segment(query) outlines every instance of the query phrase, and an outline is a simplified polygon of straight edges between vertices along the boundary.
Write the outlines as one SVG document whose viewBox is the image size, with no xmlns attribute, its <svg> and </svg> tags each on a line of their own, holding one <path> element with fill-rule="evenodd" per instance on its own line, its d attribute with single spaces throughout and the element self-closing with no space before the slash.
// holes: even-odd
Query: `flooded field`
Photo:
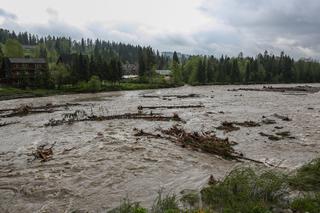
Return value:
<svg viewBox="0 0 320 213">
<path fill-rule="evenodd" d="M 135 136 L 136 131 L 141 129 L 149 133 L 157 133 L 160 129 L 166 129 L 178 124 L 187 131 L 214 131 L 219 138 L 227 138 L 238 143 L 233 148 L 245 157 L 261 162 L 265 166 L 273 166 L 290 171 L 315 158 L 320 156 L 320 92 L 315 93 L 272 91 L 260 91 L 253 88 L 262 88 L 262 85 L 247 86 L 253 90 L 236 90 L 242 86 L 211 86 L 193 87 L 187 86 L 171 89 L 140 91 L 114 92 L 95 94 L 65 95 L 41 98 L 0 101 L 0 123 L 9 125 L 0 126 L 0 212 L 71 212 L 75 210 L 86 212 L 102 212 L 118 205 L 122 197 L 128 197 L 145 205 L 150 206 L 158 190 L 162 188 L 167 192 L 179 194 L 184 189 L 198 190 L 207 183 L 211 174 L 216 179 L 221 179 L 236 166 L 254 164 L 249 161 L 240 162 L 227 160 L 215 155 L 184 148 L 168 140 L 161 138 Z M 60 105 L 53 110 L 39 113 L 31 113 L 24 116 L 9 116 L 3 109 L 17 108 L 22 105 L 43 106 L 48 104 Z M 80 120 L 50 126 L 50 120 L 63 120 L 66 113 L 73 113 L 77 111 L 87 115 L 106 116 L 111 119 Z M 139 109 L 142 113 L 169 117 L 177 114 L 183 121 L 169 120 L 128 119 L 128 117 L 114 117 L 128 113 L 137 114 Z M 40 145 L 52 146 L 52 159 L 42 162 L 33 155 Z M 237 126 L 232 132 L 219 127 L 224 121 L 233 122 L 252 121 L 260 125 L 255 127 Z M 297 85 L 275 85 L 292 87 Z"/>
</svg>

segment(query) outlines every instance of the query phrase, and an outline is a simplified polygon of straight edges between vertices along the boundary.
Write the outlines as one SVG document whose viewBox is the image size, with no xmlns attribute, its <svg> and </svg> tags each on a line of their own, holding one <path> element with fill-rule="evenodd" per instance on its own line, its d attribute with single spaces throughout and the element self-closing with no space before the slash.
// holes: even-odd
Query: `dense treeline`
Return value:
<svg viewBox="0 0 320 213">
<path fill-rule="evenodd" d="M 116 82 L 120 81 L 123 74 L 125 74 L 122 68 L 122 64 L 136 64 L 138 69 L 138 74 L 144 82 L 152 79 L 156 76 L 155 69 L 168 69 L 172 70 L 172 82 L 177 83 L 200 84 L 221 83 L 289 83 L 294 82 L 298 83 L 315 82 L 320 82 L 320 65 L 318 61 L 307 59 L 301 59 L 297 61 L 283 53 L 278 56 L 266 52 L 255 57 L 244 57 L 241 52 L 238 57 L 233 57 L 223 56 L 219 57 L 211 56 L 180 56 L 175 52 L 172 57 L 168 57 L 161 54 L 150 47 L 135 46 L 133 45 L 100 40 L 82 39 L 77 41 L 70 38 L 50 36 L 41 37 L 26 33 L 17 33 L 8 31 L 0 28 L 0 64 L 4 57 L 21 57 L 25 56 L 34 57 L 42 57 L 46 58 L 50 66 L 50 75 L 47 75 L 51 80 L 54 85 L 59 86 L 66 84 L 75 84 L 89 81 L 92 76 L 96 76 L 100 79 L 105 81 Z M 60 64 L 56 63 L 60 56 L 68 56 L 68 60 Z"/>
<path fill-rule="evenodd" d="M 55 84 L 75 84 L 82 81 L 88 81 L 93 76 L 97 76 L 102 80 L 114 82 L 119 81 L 124 73 L 122 69 L 122 64 L 136 64 L 139 68 L 139 74 L 142 76 L 153 77 L 151 70 L 168 68 L 169 64 L 169 58 L 161 55 L 158 51 L 154 51 L 151 47 L 145 47 L 113 42 L 105 41 L 97 39 L 94 41 L 91 39 L 82 39 L 79 41 L 72 40 L 71 38 L 50 36 L 40 37 L 26 32 L 17 34 L 13 31 L 11 32 L 0 28 L 0 44 L 2 42 L 3 56 L 10 57 L 39 57 L 46 58 L 50 66 L 51 77 Z M 60 56 L 68 59 L 63 61 L 63 65 L 57 65 L 56 63 Z M 0 60 L 3 58 L 0 54 Z M 1 45 L 0 52 L 1 54 Z"/>
<path fill-rule="evenodd" d="M 282 52 L 279 57 L 272 54 L 270 54 L 266 51 L 263 55 L 261 54 L 254 58 L 252 57 L 245 57 L 240 53 L 238 57 L 233 57 L 223 56 L 219 58 L 203 56 L 193 56 L 185 63 L 179 64 L 178 69 L 174 71 L 180 73 L 183 81 L 192 84 L 197 83 L 201 84 L 212 83 L 289 83 L 296 82 L 294 83 L 320 82 L 320 66 L 319 62 L 305 59 L 301 59 L 297 61 Z"/>
</svg>

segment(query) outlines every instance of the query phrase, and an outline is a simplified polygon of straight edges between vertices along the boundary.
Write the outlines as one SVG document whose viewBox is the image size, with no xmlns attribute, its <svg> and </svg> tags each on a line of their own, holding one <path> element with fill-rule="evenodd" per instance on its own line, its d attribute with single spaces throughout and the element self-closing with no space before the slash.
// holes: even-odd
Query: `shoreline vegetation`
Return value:
<svg viewBox="0 0 320 213">
<path fill-rule="evenodd" d="M 38 89 L 30 88 L 19 88 L 7 86 L 0 87 L 0 101 L 7 100 L 25 98 L 46 97 L 56 95 L 81 94 L 82 93 L 97 93 L 117 91 L 124 91 L 141 90 L 156 89 L 169 88 L 173 88 L 183 86 L 183 84 L 176 84 L 167 82 L 161 83 L 148 83 L 126 82 L 122 82 L 114 84 L 112 83 L 104 83 L 97 81 L 93 86 L 90 82 L 86 83 L 82 83 L 74 86 L 63 86 L 59 89 L 50 89 L 36 88 Z"/>
<path fill-rule="evenodd" d="M 128 198 L 123 199 L 118 207 L 107 212 L 114 213 L 145 213 L 149 212 L 154 213 L 177 213 L 181 212 L 196 213 L 204 212 L 223 213 L 305 213 L 320 213 L 320 157 L 308 163 L 295 171 L 288 173 L 274 169 L 267 169 L 259 167 L 240 167 L 233 170 L 221 181 L 215 180 L 212 175 L 208 181 L 207 185 L 199 191 L 189 190 L 183 190 L 179 195 L 163 193 L 163 190 L 160 190 L 151 208 L 147 208 L 143 206 L 138 202 L 133 202 Z"/>
<path fill-rule="evenodd" d="M 142 83 L 134 81 L 130 82 L 131 81 L 122 82 L 114 84 L 109 82 L 105 83 L 100 81 L 101 80 L 97 80 L 93 83 L 87 82 L 85 83 L 83 82 L 74 86 L 70 85 L 63 86 L 58 89 L 31 88 L 20 88 L 9 86 L 0 86 L 0 101 L 16 99 L 25 98 L 45 97 L 57 95 L 79 94 L 86 93 L 99 93 L 117 91 L 147 90 L 152 89 L 156 89 L 175 88 L 186 85 L 182 83 L 165 82 L 151 83 Z M 254 89 L 252 88 L 242 88 L 231 90 L 229 91 L 263 91 L 284 92 L 288 91 L 297 92 L 304 92 L 308 93 L 313 92 L 319 92 L 320 89 L 317 87 L 308 86 L 307 83 L 305 86 L 291 87 L 281 87 L 263 86 L 263 88 Z M 189 85 L 192 86 L 209 86 L 218 85 L 216 86 L 225 85 L 259 85 L 261 84 L 240 84 L 220 83 L 215 84 L 203 84 Z M 262 85 L 267 85 L 269 84 L 263 83 Z"/>
</svg>

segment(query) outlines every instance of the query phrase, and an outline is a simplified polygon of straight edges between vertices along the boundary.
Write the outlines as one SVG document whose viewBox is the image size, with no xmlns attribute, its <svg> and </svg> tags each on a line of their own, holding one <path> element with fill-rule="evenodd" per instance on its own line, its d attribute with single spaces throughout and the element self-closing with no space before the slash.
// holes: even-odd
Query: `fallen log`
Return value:
<svg viewBox="0 0 320 213">
<path fill-rule="evenodd" d="M 306 93 L 316 93 L 320 91 L 320 87 L 305 86 L 287 87 L 281 87 L 265 86 L 262 88 L 243 88 L 228 90 L 231 91 L 247 91 L 270 92 L 282 92 L 280 93 L 289 92 Z"/>
<path fill-rule="evenodd" d="M 180 118 L 178 114 L 175 113 L 171 116 L 164 116 L 160 114 L 156 114 L 152 113 L 148 114 L 142 113 L 127 113 L 118 115 L 102 116 L 98 116 L 93 114 L 91 115 L 87 115 L 86 112 L 77 110 L 73 113 L 68 113 L 64 114 L 63 118 L 60 120 L 51 119 L 47 124 L 45 124 L 46 127 L 51 126 L 57 126 L 65 124 L 69 124 L 70 125 L 76 122 L 95 121 L 105 121 L 109 120 L 130 119 L 144 120 L 151 121 L 171 121 L 184 122 L 184 120 Z"/>
<path fill-rule="evenodd" d="M 205 106 L 203 105 L 193 105 L 177 106 L 140 106 L 142 105 L 138 106 L 138 110 L 149 109 L 177 109 L 192 108 L 202 108 Z"/>
<path fill-rule="evenodd" d="M 143 98 L 177 98 L 181 99 L 190 98 L 197 98 L 201 96 L 198 94 L 189 94 L 187 95 L 142 95 Z"/>
</svg>

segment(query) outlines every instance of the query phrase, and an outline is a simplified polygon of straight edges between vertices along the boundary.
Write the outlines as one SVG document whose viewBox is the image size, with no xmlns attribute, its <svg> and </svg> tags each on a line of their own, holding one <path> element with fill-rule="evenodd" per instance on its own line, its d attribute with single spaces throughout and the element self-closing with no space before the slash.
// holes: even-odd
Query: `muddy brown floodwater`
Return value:
<svg viewBox="0 0 320 213">
<path fill-rule="evenodd" d="M 231 91 L 241 86 L 209 86 L 195 87 L 185 86 L 180 88 L 142 91 L 114 92 L 95 94 L 65 95 L 48 97 L 4 101 L 0 102 L 0 109 L 18 107 L 23 104 L 38 106 L 50 103 L 54 104 L 77 103 L 83 104 L 63 107 L 51 113 L 32 114 L 20 117 L 1 118 L 0 122 L 19 122 L 0 127 L 0 212 L 70 212 L 76 210 L 86 210 L 90 212 L 103 212 L 118 205 L 121 198 L 128 197 L 145 205 L 150 206 L 158 190 L 163 187 L 165 191 L 178 194 L 185 189 L 193 189 L 198 190 L 207 183 L 209 176 L 213 175 L 216 179 L 221 179 L 235 166 L 253 164 L 248 162 L 241 163 L 225 160 L 220 157 L 183 148 L 167 140 L 134 136 L 134 128 L 143 129 L 148 132 L 154 132 L 160 127 L 166 129 L 178 123 L 188 131 L 209 131 L 214 130 L 219 137 L 226 137 L 238 143 L 234 148 L 249 158 L 264 162 L 268 165 L 276 165 L 288 171 L 292 170 L 314 158 L 319 157 L 320 147 L 320 93 L 289 93 L 254 91 Z M 169 116 L 176 112 L 186 122 L 133 120 L 115 120 L 78 122 L 71 125 L 66 124 L 53 127 L 44 126 L 51 119 L 61 119 L 63 114 L 81 110 L 98 115 L 113 115 L 127 113 L 137 113 L 137 107 L 141 106 L 204 105 L 200 108 L 164 108 L 152 109 L 153 113 L 162 113 Z M 275 121 L 256 127 L 241 127 L 238 131 L 226 132 L 215 129 L 224 121 L 237 122 L 251 121 L 260 122 L 266 119 Z M 53 145 L 53 158 L 45 162 L 35 159 L 31 154 L 41 145 Z M 262 135 L 272 135 L 289 130 L 291 137 L 285 137 L 280 140 L 271 140 Z M 292 121 L 285 121 L 275 115 L 288 116 Z M 256 85 L 249 88 L 261 88 L 263 85 Z M 143 109 L 143 111 L 149 113 L 151 109 Z"/>
</svg>

